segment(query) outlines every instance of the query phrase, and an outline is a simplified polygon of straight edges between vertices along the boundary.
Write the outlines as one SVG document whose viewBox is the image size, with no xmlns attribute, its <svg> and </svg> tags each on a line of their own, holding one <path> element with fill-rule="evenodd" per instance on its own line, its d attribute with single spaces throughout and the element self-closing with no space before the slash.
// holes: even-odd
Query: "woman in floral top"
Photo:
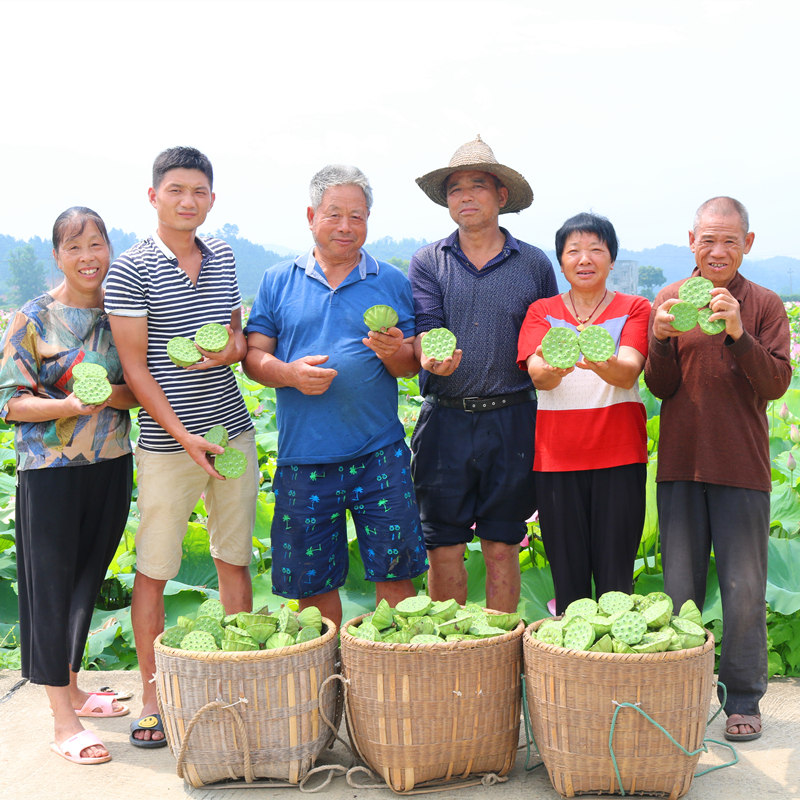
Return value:
<svg viewBox="0 0 800 800">
<path fill-rule="evenodd" d="M 133 472 L 128 409 L 139 404 L 126 385 L 103 305 L 103 281 L 109 268 L 111 247 L 103 220 L 90 209 L 75 206 L 57 217 L 53 232 L 53 254 L 64 279 L 53 289 L 29 302 L 12 317 L 2 341 L 0 360 L 0 417 L 16 425 L 17 487 L 16 542 L 22 666 L 23 677 L 45 686 L 55 719 L 55 752 L 76 763 L 99 763 L 112 758 L 95 734 L 84 730 L 79 717 L 122 716 L 130 711 L 107 696 L 89 694 L 78 689 L 77 680 L 96 597 L 124 530 L 129 507 Z M 82 361 L 104 366 L 113 389 L 110 398 L 100 405 L 85 405 L 73 394 L 73 368 Z"/>
</svg>

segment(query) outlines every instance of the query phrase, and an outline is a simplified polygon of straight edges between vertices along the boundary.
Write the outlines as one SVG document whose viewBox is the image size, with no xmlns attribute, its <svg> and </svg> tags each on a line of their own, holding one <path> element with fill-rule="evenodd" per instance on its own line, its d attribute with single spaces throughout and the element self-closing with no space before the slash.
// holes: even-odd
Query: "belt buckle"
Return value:
<svg viewBox="0 0 800 800">
<path fill-rule="evenodd" d="M 477 403 L 477 401 L 481 399 L 478 397 L 469 397 L 465 398 L 462 398 L 462 403 L 464 410 L 470 413 L 475 413 L 476 408 L 467 408 L 467 403 L 470 402 Z"/>
</svg>

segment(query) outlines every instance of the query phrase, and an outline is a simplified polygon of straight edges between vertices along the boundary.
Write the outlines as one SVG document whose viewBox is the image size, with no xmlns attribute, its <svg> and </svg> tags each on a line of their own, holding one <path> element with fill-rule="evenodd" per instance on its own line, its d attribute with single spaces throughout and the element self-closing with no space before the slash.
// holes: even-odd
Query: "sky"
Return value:
<svg viewBox="0 0 800 800">
<path fill-rule="evenodd" d="M 216 202 L 203 230 L 236 224 L 245 238 L 301 250 L 311 245 L 306 214 L 310 176 L 327 163 L 354 163 L 368 175 L 375 191 L 368 241 L 382 236 L 441 239 L 455 228 L 446 209 L 431 202 L 415 184 L 415 177 L 447 165 L 456 148 L 480 134 L 502 163 L 522 173 L 533 187 L 534 204 L 522 213 L 501 216 L 501 223 L 520 239 L 551 250 L 555 231 L 568 217 L 588 209 L 609 217 L 624 248 L 637 250 L 665 243 L 685 245 L 696 206 L 714 195 L 733 195 L 748 207 L 756 239 L 751 258 L 800 255 L 797 235 L 800 113 L 796 35 L 800 11 L 797 0 L 673 0 L 659 3 L 551 0 L 423 0 L 202 2 L 0 0 L 0 69 L 4 112 L 0 132 L 0 233 L 18 237 L 47 236 L 57 215 L 71 205 L 88 205 L 100 213 L 108 225 L 146 237 L 155 227 L 155 213 L 147 199 L 152 160 L 166 146 L 193 145 L 208 154 L 214 166 Z"/>
</svg>

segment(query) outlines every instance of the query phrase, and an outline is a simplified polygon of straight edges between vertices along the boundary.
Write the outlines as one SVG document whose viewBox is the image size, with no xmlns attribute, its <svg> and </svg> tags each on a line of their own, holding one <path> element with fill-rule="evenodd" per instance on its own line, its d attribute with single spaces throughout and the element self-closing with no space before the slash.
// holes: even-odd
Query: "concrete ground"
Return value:
<svg viewBox="0 0 800 800">
<path fill-rule="evenodd" d="M 138 710 L 139 674 L 132 672 L 83 673 L 80 686 L 91 690 L 106 685 L 135 692 L 131 717 L 85 720 L 86 728 L 96 731 L 114 757 L 110 763 L 93 766 L 72 765 L 49 750 L 53 729 L 44 688 L 21 682 L 19 672 L 0 671 L 0 799 L 5 800 L 33 800 L 37 798 L 76 800 L 103 798 L 194 798 L 212 800 L 236 800 L 253 797 L 254 788 L 240 784 L 224 788 L 193 788 L 175 775 L 175 761 L 169 748 L 147 750 L 134 748 L 128 744 L 129 723 Z M 696 778 L 687 796 L 693 800 L 762 800 L 766 798 L 800 799 L 800 679 L 775 679 L 762 703 L 765 733 L 760 740 L 735 745 L 740 759 L 736 765 Z M 543 768 L 526 773 L 524 748 L 506 783 L 445 791 L 437 795 L 442 798 L 516 800 L 535 798 L 557 800 L 558 794 L 554 791 Z M 337 777 L 319 793 L 335 800 L 394 797 L 389 789 L 353 789 L 343 777 Z M 710 752 L 701 756 L 698 770 L 730 760 L 730 751 L 712 744 Z M 275 800 L 297 800 L 298 789 L 260 786 L 254 792 L 268 793 Z M 322 760 L 348 764 L 344 750 L 337 744 Z M 709 726 L 707 737 L 723 740 L 722 715 Z M 359 776 L 358 782 L 367 783 L 365 776 Z"/>
</svg>

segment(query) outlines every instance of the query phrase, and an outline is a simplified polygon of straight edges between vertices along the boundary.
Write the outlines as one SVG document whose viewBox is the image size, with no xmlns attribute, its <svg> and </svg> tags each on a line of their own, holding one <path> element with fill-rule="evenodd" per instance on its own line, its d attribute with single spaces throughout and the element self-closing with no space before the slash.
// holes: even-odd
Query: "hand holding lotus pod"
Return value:
<svg viewBox="0 0 800 800">
<path fill-rule="evenodd" d="M 702 308 L 710 303 L 712 298 L 711 291 L 714 287 L 711 281 L 698 276 L 689 279 L 683 283 L 679 289 L 679 299 L 689 303 L 698 309 Z"/>
<path fill-rule="evenodd" d="M 698 318 L 698 310 L 694 305 L 685 301 L 680 301 L 670 307 L 669 313 L 675 317 L 671 324 L 677 330 L 684 332 L 691 330 L 697 324 Z"/>
<path fill-rule="evenodd" d="M 85 405 L 100 405 L 106 401 L 112 395 L 112 388 L 107 378 L 99 378 L 87 377 L 80 380 L 76 381 L 73 387 L 73 392 L 78 399 Z"/>
<path fill-rule="evenodd" d="M 606 361 L 615 354 L 616 346 L 613 338 L 607 329 L 599 325 L 591 325 L 583 330 L 578 337 L 578 341 L 581 353 L 587 361 L 596 362 L 602 362 Z"/>
<path fill-rule="evenodd" d="M 226 428 L 221 425 L 216 425 L 211 428 L 204 436 L 205 439 L 212 444 L 218 445 L 224 448 L 228 445 L 229 435 Z"/>
<path fill-rule="evenodd" d="M 216 455 L 214 465 L 219 474 L 226 478 L 236 479 L 244 475 L 247 469 L 247 456 L 241 451 L 235 448 L 226 446 L 223 453 Z"/>
<path fill-rule="evenodd" d="M 396 326 L 399 320 L 398 314 L 391 306 L 385 305 L 375 305 L 366 310 L 363 316 L 365 324 L 369 327 L 370 331 L 381 332 L 385 332 L 390 328 Z"/>
<path fill-rule="evenodd" d="M 711 281 L 699 276 L 696 276 L 687 280 L 680 286 L 678 294 L 681 301 L 670 307 L 669 311 L 675 318 L 671 324 L 677 330 L 684 332 L 691 330 L 697 325 L 708 335 L 715 335 L 724 331 L 726 327 L 725 319 L 719 319 L 710 322 L 709 317 L 715 312 L 708 307 L 712 299 L 712 291 L 714 287 Z"/>
</svg>

